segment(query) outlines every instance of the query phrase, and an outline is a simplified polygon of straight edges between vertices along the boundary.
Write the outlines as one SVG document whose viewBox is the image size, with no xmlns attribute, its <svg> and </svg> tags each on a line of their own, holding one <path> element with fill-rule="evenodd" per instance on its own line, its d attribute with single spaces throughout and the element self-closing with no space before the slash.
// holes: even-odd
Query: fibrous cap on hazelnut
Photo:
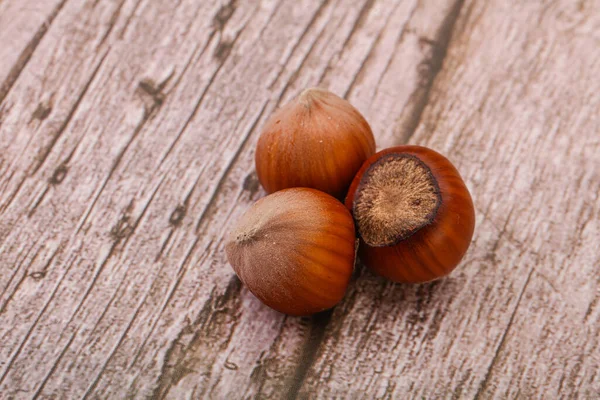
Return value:
<svg viewBox="0 0 600 400">
<path fill-rule="evenodd" d="M 409 154 L 393 153 L 382 157 L 366 170 L 359 184 L 353 204 L 353 213 L 359 234 L 368 245 L 375 247 L 380 247 L 393 245 L 409 237 L 419 230 L 433 221 L 442 202 L 440 190 L 437 182 L 428 166 L 418 158 Z"/>
</svg>

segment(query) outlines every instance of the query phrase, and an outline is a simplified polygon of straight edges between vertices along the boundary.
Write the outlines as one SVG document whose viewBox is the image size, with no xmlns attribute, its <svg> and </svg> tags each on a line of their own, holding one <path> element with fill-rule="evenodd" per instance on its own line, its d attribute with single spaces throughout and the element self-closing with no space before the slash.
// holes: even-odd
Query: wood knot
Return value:
<svg viewBox="0 0 600 400">
<path fill-rule="evenodd" d="M 40 102 L 37 107 L 32 114 L 32 120 L 36 119 L 42 121 L 46 119 L 50 114 L 52 111 L 52 105 L 50 101 L 45 101 L 47 102 Z"/>
<path fill-rule="evenodd" d="M 428 46 L 435 47 L 439 44 L 434 40 L 423 36 L 419 36 L 418 39 L 419 45 L 422 47 Z"/>
<path fill-rule="evenodd" d="M 186 206 L 182 205 L 178 205 L 172 213 L 169 219 L 169 223 L 175 227 L 180 226 L 186 214 L 187 210 Z"/>
<path fill-rule="evenodd" d="M 133 233 L 133 227 L 130 223 L 130 217 L 127 215 L 123 215 L 116 225 L 111 229 L 110 233 L 114 240 L 118 241 L 123 239 L 129 236 Z"/>
<path fill-rule="evenodd" d="M 49 182 L 53 185 L 57 185 L 61 183 L 64 179 L 68 171 L 67 165 L 61 164 L 62 165 L 58 166 L 50 178 Z"/>
<path fill-rule="evenodd" d="M 166 81 L 160 84 L 158 84 L 153 80 L 149 78 L 145 78 L 139 82 L 138 87 L 139 92 L 143 95 L 143 97 L 150 101 L 145 101 L 145 111 L 147 116 L 149 115 L 157 109 L 161 107 L 165 100 L 166 96 L 163 92 L 164 85 L 166 84 Z"/>
<path fill-rule="evenodd" d="M 30 274 L 30 277 L 37 281 L 41 280 L 42 279 L 46 276 L 46 271 L 37 271 Z"/>
<path fill-rule="evenodd" d="M 253 196 L 259 191 L 260 187 L 260 183 L 257 176 L 255 172 L 252 172 L 245 177 L 243 184 L 243 188 L 244 190 L 249 192 L 251 197 Z"/>
<path fill-rule="evenodd" d="M 228 360 L 226 360 L 224 364 L 224 367 L 230 370 L 238 370 L 239 366 L 232 362 L 231 362 Z"/>
<path fill-rule="evenodd" d="M 221 41 L 217 46 L 214 52 L 214 58 L 222 62 L 229 56 L 233 47 L 233 42 L 229 41 Z"/>
<path fill-rule="evenodd" d="M 213 19 L 214 26 L 218 30 L 222 30 L 233 14 L 236 9 L 236 5 L 237 1 L 233 0 L 227 4 L 221 7 L 216 14 Z"/>
</svg>

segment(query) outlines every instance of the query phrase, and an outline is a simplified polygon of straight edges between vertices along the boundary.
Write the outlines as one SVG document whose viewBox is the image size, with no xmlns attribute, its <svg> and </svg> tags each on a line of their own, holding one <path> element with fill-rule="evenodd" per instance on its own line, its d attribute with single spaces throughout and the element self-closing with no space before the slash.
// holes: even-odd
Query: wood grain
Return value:
<svg viewBox="0 0 600 400">
<path fill-rule="evenodd" d="M 436 80 L 418 128 L 410 142 L 432 147 L 449 155 L 472 190 L 477 210 L 478 225 L 472 248 L 459 270 L 443 281 L 417 287 L 389 284 L 365 271 L 334 314 L 300 393 L 305 396 L 315 392 L 325 397 L 349 393 L 378 398 L 596 398 L 600 393 L 598 376 L 598 269 L 600 257 L 591 242 L 599 237 L 600 148 L 599 89 L 594 76 L 600 67 L 592 49 L 597 48 L 599 38 L 590 33 L 600 21 L 583 2 L 580 10 L 565 3 L 552 5 L 497 2 L 465 2 L 441 72 Z M 352 381 L 350 388 L 342 383 Z"/>
<path fill-rule="evenodd" d="M 594 398 L 600 396 L 598 325 L 600 314 L 600 255 L 594 249 L 599 237 L 600 145 L 598 58 L 600 19 L 598 1 L 519 2 L 459 0 L 314 0 L 180 1 L 175 4 L 146 0 L 21 2 L 0 0 L 0 41 L 10 38 L 10 46 L 0 48 L 0 321 L 0 398 L 472 398 Z M 476 202 L 478 226 L 472 247 L 462 266 L 446 280 L 422 286 L 393 285 L 359 267 L 347 296 L 335 310 L 309 318 L 286 317 L 266 308 L 240 284 L 225 260 L 222 240 L 230 225 L 263 193 L 253 171 L 253 151 L 259 130 L 272 112 L 307 86 L 324 86 L 352 101 L 370 121 L 380 148 L 405 142 L 427 145 L 449 156 L 463 174 Z"/>
<path fill-rule="evenodd" d="M 1 62 L 0 67 L 0 104 L 2 102 L 23 70 L 54 20 L 65 4 L 65 0 L 51 0 L 42 2 L 26 0 L 6 0 L 0 2 L 0 44 L 0 58 Z"/>
</svg>

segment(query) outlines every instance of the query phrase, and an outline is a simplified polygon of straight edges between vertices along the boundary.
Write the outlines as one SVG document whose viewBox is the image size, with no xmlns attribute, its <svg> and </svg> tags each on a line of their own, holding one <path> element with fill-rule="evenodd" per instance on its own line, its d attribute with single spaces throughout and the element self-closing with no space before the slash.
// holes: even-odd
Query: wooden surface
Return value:
<svg viewBox="0 0 600 400">
<path fill-rule="evenodd" d="M 0 398 L 153 398 L 157 399 L 324 398 L 406 399 L 411 398 L 600 398 L 600 197 L 600 2 L 596 0 L 348 0 L 242 0 L 220 1 L 88 0 L 0 0 Z M 449 278 L 419 287 L 389 283 L 359 266 L 344 301 L 332 311 L 309 318 L 287 317 L 265 308 L 236 280 L 223 252 L 223 235 L 251 203 L 264 195 L 253 171 L 253 148 L 261 128 L 271 113 L 307 86 L 323 86 L 350 100 L 370 120 L 379 148 L 406 142 L 429 146 L 449 156 L 470 187 L 478 213 L 474 241 L 463 263 Z"/>
</svg>

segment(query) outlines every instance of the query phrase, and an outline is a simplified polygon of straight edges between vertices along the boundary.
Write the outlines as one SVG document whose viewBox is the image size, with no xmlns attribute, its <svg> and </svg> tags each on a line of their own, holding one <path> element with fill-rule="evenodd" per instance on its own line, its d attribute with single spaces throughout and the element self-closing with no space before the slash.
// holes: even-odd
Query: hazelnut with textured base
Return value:
<svg viewBox="0 0 600 400">
<path fill-rule="evenodd" d="M 375 153 L 375 142 L 370 126 L 358 110 L 345 100 L 328 91 L 316 88 L 304 90 L 298 98 L 274 113 L 265 126 L 258 141 L 255 156 L 257 175 L 264 189 L 269 193 L 292 187 L 307 187 L 320 190 L 339 198 L 343 196 L 359 168 L 368 157 Z"/>
<path fill-rule="evenodd" d="M 346 199 L 346 205 L 352 212 L 361 241 L 359 253 L 361 260 L 369 267 L 381 275 L 398 282 L 427 282 L 449 274 L 459 263 L 469 246 L 474 230 L 475 219 L 473 203 L 467 188 L 455 167 L 445 157 L 430 149 L 418 146 L 399 146 L 378 152 L 364 163 L 354 179 Z"/>
<path fill-rule="evenodd" d="M 352 217 L 342 203 L 322 192 L 306 188 L 294 188 L 280 191 L 258 201 L 244 215 L 230 234 L 225 247 L 228 259 L 239 278 L 257 298 L 275 310 L 292 315 L 308 315 L 331 308 L 341 300 L 346 290 L 354 267 L 355 251 L 355 232 Z"/>
</svg>

